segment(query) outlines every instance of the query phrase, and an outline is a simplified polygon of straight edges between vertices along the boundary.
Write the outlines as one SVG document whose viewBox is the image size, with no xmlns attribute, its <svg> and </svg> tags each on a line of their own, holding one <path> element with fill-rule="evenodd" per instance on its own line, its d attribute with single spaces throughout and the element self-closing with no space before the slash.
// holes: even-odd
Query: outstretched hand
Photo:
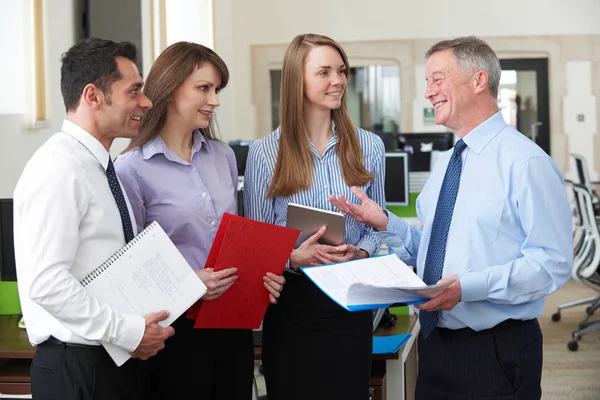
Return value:
<svg viewBox="0 0 600 400">
<path fill-rule="evenodd" d="M 342 212 L 350 216 L 359 222 L 364 223 L 380 231 L 385 231 L 388 223 L 388 218 L 379 205 L 368 197 L 365 193 L 355 186 L 351 187 L 352 193 L 361 201 L 360 206 L 349 201 L 342 195 L 338 195 L 338 197 L 331 195 L 327 196 L 329 201 Z"/>
</svg>

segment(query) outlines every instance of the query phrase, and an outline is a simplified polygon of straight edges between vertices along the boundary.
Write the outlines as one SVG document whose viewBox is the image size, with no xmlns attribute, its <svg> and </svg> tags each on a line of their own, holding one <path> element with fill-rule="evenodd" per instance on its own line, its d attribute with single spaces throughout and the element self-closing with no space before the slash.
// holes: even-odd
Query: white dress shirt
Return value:
<svg viewBox="0 0 600 400">
<path fill-rule="evenodd" d="M 14 195 L 14 240 L 19 294 L 28 335 L 32 346 L 42 343 L 51 335 L 62 341 L 99 346 L 101 342 L 111 343 L 127 351 L 135 351 L 144 334 L 145 322 L 142 317 L 120 313 L 88 293 L 79 281 L 101 264 L 125 243 L 120 215 L 106 177 L 109 153 L 97 139 L 71 121 L 64 121 L 62 131 L 52 136 L 33 156 L 27 164 L 17 184 Z M 130 205 L 127 201 L 130 218 L 134 221 Z"/>
</svg>

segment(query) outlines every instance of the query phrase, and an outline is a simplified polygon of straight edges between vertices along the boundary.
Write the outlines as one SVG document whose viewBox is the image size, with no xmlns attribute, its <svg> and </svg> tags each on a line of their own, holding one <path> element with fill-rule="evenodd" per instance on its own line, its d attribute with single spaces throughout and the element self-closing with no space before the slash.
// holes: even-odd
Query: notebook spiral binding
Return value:
<svg viewBox="0 0 600 400">
<path fill-rule="evenodd" d="M 147 227 L 142 231 L 133 239 L 128 243 L 115 252 L 112 256 L 86 276 L 81 282 L 82 286 L 86 286 L 90 284 L 93 280 L 100 276 L 103 272 L 126 252 L 132 247 L 144 236 L 158 224 L 155 220 Z"/>
</svg>

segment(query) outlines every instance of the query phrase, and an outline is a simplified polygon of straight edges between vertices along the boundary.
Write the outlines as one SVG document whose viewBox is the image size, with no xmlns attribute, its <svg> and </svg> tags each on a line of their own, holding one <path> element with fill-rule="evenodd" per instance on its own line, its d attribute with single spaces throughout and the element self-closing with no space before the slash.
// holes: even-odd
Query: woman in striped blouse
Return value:
<svg viewBox="0 0 600 400">
<path fill-rule="evenodd" d="M 349 65 L 344 50 L 332 39 L 319 35 L 307 34 L 297 36 L 288 47 L 283 62 L 280 111 L 281 125 L 275 132 L 251 145 L 246 168 L 244 191 L 246 214 L 250 218 L 279 225 L 286 225 L 287 204 L 291 202 L 334 211 L 327 198 L 329 194 L 342 194 L 357 201 L 350 190 L 350 186 L 358 186 L 384 208 L 384 144 L 374 133 L 354 127 L 346 106 L 346 88 Z M 318 244 L 318 238 L 325 232 L 324 228 L 292 252 L 286 276 L 287 283 L 277 304 L 269 307 L 263 323 L 263 363 L 269 400 L 318 399 L 334 398 L 347 400 L 368 398 L 372 348 L 372 312 L 348 312 L 332 301 L 297 269 L 302 266 L 322 264 L 364 258 L 377 253 L 380 245 L 371 228 L 352 219 L 347 219 L 345 231 L 345 244 L 337 247 Z"/>
</svg>

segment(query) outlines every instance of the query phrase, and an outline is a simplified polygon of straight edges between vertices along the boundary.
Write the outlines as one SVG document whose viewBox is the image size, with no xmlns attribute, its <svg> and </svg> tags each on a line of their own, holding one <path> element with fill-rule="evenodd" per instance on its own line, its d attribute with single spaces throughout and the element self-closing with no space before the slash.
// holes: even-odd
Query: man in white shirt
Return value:
<svg viewBox="0 0 600 400">
<path fill-rule="evenodd" d="M 134 236 L 131 207 L 116 178 L 108 150 L 116 137 L 130 138 L 136 135 L 146 110 L 152 107 L 151 101 L 141 92 L 143 82 L 135 63 L 137 52 L 135 45 L 127 42 L 119 43 L 98 39 L 87 39 L 70 48 L 62 57 L 61 88 L 67 113 L 61 132 L 54 135 L 36 152 L 27 164 L 14 192 L 14 237 L 19 293 L 30 343 L 37 346 L 31 369 L 32 397 L 39 400 L 100 399 L 131 399 L 142 398 L 137 360 L 131 360 L 118 368 L 100 343 L 110 343 L 128 351 L 134 358 L 147 359 L 164 347 L 164 341 L 174 333 L 173 329 L 160 327 L 157 323 L 169 316 L 165 310 L 144 317 L 122 314 L 86 292 L 80 281 Z"/>
</svg>

